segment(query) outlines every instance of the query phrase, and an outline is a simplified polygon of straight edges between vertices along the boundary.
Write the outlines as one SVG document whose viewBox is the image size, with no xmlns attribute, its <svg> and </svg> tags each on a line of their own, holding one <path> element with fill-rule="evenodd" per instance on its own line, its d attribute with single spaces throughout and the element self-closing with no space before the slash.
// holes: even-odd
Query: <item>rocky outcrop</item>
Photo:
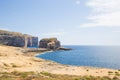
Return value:
<svg viewBox="0 0 120 80">
<path fill-rule="evenodd" d="M 38 46 L 38 37 L 29 37 L 27 38 L 28 40 L 27 46 L 29 47 L 34 46 Z"/>
<path fill-rule="evenodd" d="M 0 44 L 8 45 L 11 46 L 24 47 L 25 45 L 25 41 L 24 37 L 20 36 L 12 36 L 4 35 L 0 35 Z"/>
<path fill-rule="evenodd" d="M 12 32 L 3 30 L 0 30 L 0 44 L 8 45 L 11 46 L 22 47 L 26 47 L 30 46 L 28 47 L 33 46 L 38 46 L 38 37 L 36 37 L 29 35 L 16 32 Z"/>
<path fill-rule="evenodd" d="M 19 33 L 17 32 L 13 32 L 2 30 L 0 30 L 0 44 L 11 46 L 20 47 L 33 47 L 38 46 L 38 37 L 33 36 L 26 34 Z M 45 39 L 41 39 L 39 43 L 39 48 L 44 48 L 48 50 L 70 50 L 72 49 L 61 47 L 60 41 L 57 40 L 57 38 L 43 38 Z"/>
<path fill-rule="evenodd" d="M 61 47 L 60 41 L 57 40 L 57 38 L 43 38 L 45 39 L 41 39 L 39 43 L 39 47 L 41 48 L 45 48 L 55 50 L 60 47 Z"/>
<path fill-rule="evenodd" d="M 56 49 L 58 50 L 73 50 L 70 48 L 60 47 L 58 48 Z"/>
</svg>

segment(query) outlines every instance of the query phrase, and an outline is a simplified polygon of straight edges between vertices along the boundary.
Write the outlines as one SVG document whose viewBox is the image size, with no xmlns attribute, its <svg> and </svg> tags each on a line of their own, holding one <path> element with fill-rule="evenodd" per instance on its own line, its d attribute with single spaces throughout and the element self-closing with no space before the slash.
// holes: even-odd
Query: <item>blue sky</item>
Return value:
<svg viewBox="0 0 120 80">
<path fill-rule="evenodd" d="M 20 32 L 37 36 L 41 39 L 41 38 L 52 37 L 56 37 L 63 43 L 61 44 L 78 45 L 120 45 L 120 14 L 120 0 L 0 0 L 0 29 L 8 30 L 13 31 Z"/>
</svg>

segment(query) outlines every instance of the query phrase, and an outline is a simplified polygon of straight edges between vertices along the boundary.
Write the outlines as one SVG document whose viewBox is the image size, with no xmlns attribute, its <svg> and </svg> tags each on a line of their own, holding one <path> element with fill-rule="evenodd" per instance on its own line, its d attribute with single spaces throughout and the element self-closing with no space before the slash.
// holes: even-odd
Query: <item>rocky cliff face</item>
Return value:
<svg viewBox="0 0 120 80">
<path fill-rule="evenodd" d="M 38 46 L 38 37 L 28 37 L 27 40 L 28 38 L 28 42 L 27 46 Z"/>
<path fill-rule="evenodd" d="M 60 47 L 61 47 L 60 41 L 57 40 L 57 38 L 43 38 L 45 39 L 41 39 L 39 43 L 39 47 L 42 48 L 53 49 L 54 50 Z"/>
<path fill-rule="evenodd" d="M 26 47 L 30 46 L 28 47 L 33 46 L 38 46 L 38 37 L 36 37 L 29 35 L 16 32 L 12 32 L 1 30 L 0 31 L 0 44 L 8 45 L 11 46 L 22 47 Z"/>
</svg>

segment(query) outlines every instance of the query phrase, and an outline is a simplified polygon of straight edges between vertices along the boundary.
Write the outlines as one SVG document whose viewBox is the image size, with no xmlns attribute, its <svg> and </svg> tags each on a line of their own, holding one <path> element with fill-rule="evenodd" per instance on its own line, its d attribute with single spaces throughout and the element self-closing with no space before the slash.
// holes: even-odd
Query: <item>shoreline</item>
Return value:
<svg viewBox="0 0 120 80">
<path fill-rule="evenodd" d="M 61 64 L 53 61 L 47 60 L 40 58 L 34 56 L 39 53 L 33 53 L 35 54 L 31 56 L 25 55 L 26 54 L 22 52 L 23 48 L 19 48 L 8 46 L 0 46 L 0 66 L 1 64 L 0 68 L 1 72 L 10 72 L 14 71 L 25 72 L 31 72 L 29 71 L 38 72 L 44 72 L 42 71 L 48 72 L 53 74 L 68 75 L 72 75 L 83 76 L 87 75 L 96 76 L 102 76 L 100 77 L 105 76 L 113 77 L 115 76 L 115 72 L 118 72 L 119 74 L 120 71 L 118 70 L 106 68 L 91 67 L 87 66 L 74 66 Z M 112 74 L 110 73 L 111 71 L 112 73 Z"/>
<path fill-rule="evenodd" d="M 115 71 L 113 70 L 117 71 L 120 69 L 107 68 L 99 67 L 87 66 L 78 66 L 72 65 L 62 64 L 54 61 L 41 58 L 36 57 L 36 55 L 39 55 L 44 54 L 48 52 L 54 52 L 52 51 L 46 51 L 39 54 L 37 54 L 33 57 L 40 59 L 42 59 L 49 62 L 54 63 L 58 65 L 60 65 L 66 67 L 76 67 L 85 69 L 89 70 L 90 69 L 97 69 L 108 70 Z M 82 74 L 77 74 L 79 75 L 75 74 L 68 74 L 67 72 L 67 75 L 76 75 L 78 76 Z M 52 73 L 54 74 L 58 74 L 58 73 Z M 59 75 L 60 74 L 62 73 L 59 73 Z M 83 74 L 82 76 L 84 76 Z M 102 71 L 101 70 L 101 72 L 102 72 Z M 109 73 L 109 72 L 108 71 L 108 73 Z M 98 75 L 97 74 L 97 76 L 98 76 Z M 113 76 L 112 75 L 112 77 L 113 77 Z"/>
<path fill-rule="evenodd" d="M 48 52 L 55 52 L 51 50 L 52 51 L 47 51 L 35 54 L 33 57 L 40 59 L 46 60 L 52 62 L 62 65 L 70 66 L 77 67 L 85 67 L 92 68 L 103 69 L 107 69 L 120 70 L 118 69 L 113 68 L 101 67 L 89 66 L 85 66 L 73 65 L 65 64 L 59 63 L 55 61 L 42 58 L 38 57 L 35 56 L 40 55 L 47 53 Z"/>
<path fill-rule="evenodd" d="M 42 52 L 34 55 L 35 58 L 38 54 L 39 55 L 44 54 L 48 52 L 54 52 L 52 51 L 44 51 L 46 52 Z"/>
<path fill-rule="evenodd" d="M 45 59 L 39 57 L 35 57 L 38 55 L 41 55 L 46 53 L 49 52 L 54 52 L 52 51 L 45 51 L 47 52 L 43 52 L 39 54 L 40 53 L 36 54 L 35 55 L 35 56 L 32 56 L 39 59 L 41 59 L 55 63 L 65 66 L 80 67 L 90 68 L 103 69 L 107 69 L 120 70 L 118 69 L 109 68 L 103 67 L 99 67 L 89 66 L 85 66 L 73 65 L 64 64 L 56 62 L 56 61 Z"/>
</svg>

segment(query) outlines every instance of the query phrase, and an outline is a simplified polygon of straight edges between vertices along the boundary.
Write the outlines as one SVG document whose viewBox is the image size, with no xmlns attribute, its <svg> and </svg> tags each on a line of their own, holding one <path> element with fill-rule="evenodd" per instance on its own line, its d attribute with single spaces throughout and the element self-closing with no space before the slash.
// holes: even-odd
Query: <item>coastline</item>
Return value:
<svg viewBox="0 0 120 80">
<path fill-rule="evenodd" d="M 38 53 L 33 56 L 36 57 L 38 55 L 44 54 L 48 52 L 54 52 L 52 51 L 46 51 L 44 52 Z"/>
<path fill-rule="evenodd" d="M 42 71 L 48 72 L 53 74 L 68 75 L 72 75 L 83 76 L 87 75 L 96 76 L 101 76 L 99 77 L 106 76 L 113 77 L 115 76 L 115 72 L 120 72 L 119 70 L 104 68 L 91 67 L 87 66 L 77 66 L 65 65 L 54 62 L 49 60 L 45 60 L 40 58 L 34 57 L 39 53 L 34 53 L 34 55 L 33 56 L 29 56 L 25 55 L 27 56 L 23 55 L 26 54 L 22 52 L 23 48 L 14 47 L 8 46 L 0 46 L 0 66 L 1 64 L 0 68 L 1 72 L 10 72 L 14 71 L 25 72 L 31 72 L 29 71 L 38 72 L 44 72 Z M 42 54 L 45 53 L 44 51 Z M 109 73 L 112 72 L 112 74 Z"/>
<path fill-rule="evenodd" d="M 86 66 L 77 66 L 73 65 L 63 64 L 50 60 L 45 59 L 38 57 L 35 56 L 45 54 L 48 52 L 54 52 L 52 51 L 46 51 L 44 52 L 38 53 L 33 56 L 34 57 L 36 58 L 45 60 L 51 62 L 59 64 L 65 66 L 78 67 L 90 68 L 93 69 L 91 68 L 100 69 L 107 69 L 118 70 L 116 69 L 108 68 L 98 67 Z"/>
</svg>

